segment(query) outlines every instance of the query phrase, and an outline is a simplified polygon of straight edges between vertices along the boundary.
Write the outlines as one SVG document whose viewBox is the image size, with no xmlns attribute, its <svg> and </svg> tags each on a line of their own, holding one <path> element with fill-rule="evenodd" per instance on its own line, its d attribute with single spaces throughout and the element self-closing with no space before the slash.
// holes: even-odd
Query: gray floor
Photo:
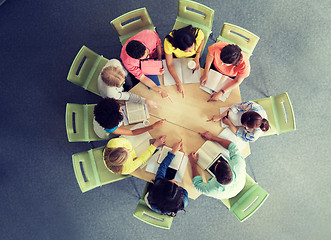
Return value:
<svg viewBox="0 0 331 240">
<path fill-rule="evenodd" d="M 129 179 L 125 180 L 82 194 L 75 179 L 71 161 L 71 154 L 90 149 L 89 143 L 69 143 L 66 137 L 64 117 L 66 103 L 96 103 L 100 98 L 66 81 L 67 73 L 74 58 L 81 46 L 85 45 L 108 58 L 119 58 L 121 44 L 108 21 L 126 12 L 141 7 L 146 7 L 162 39 L 171 30 L 176 18 L 177 0 L 128 0 L 124 2 L 112 0 L 89 0 L 73 1 L 31 0 L 20 1 L 8 0 L 0 8 L 0 33 L 1 123 L 0 200 L 0 239 L 80 239 L 223 239 L 329 239 L 330 232 L 330 173 L 330 112 L 328 108 L 330 103 L 330 66 L 330 14 L 331 2 L 318 0 L 312 1 L 290 0 L 217 1 L 213 0 L 199 1 L 215 10 L 213 31 L 217 36 L 223 23 L 228 22 L 241 26 L 257 34 L 261 38 L 251 58 L 252 73 L 241 85 L 242 100 L 262 98 L 264 92 L 272 96 L 288 91 L 296 114 L 297 131 L 276 136 L 266 137 L 250 145 L 252 153 L 247 159 L 249 173 L 255 176 L 260 185 L 270 193 L 270 197 L 254 216 L 241 224 L 219 201 L 203 196 L 189 203 L 186 214 L 180 214 L 175 219 L 170 231 L 163 230 L 144 224 L 131 216 L 137 204 L 137 195 Z M 132 178 L 139 191 L 145 186 L 142 180 Z M 206 50 L 201 61 L 205 62 Z M 208 46 L 214 42 L 209 39 Z"/>
</svg>

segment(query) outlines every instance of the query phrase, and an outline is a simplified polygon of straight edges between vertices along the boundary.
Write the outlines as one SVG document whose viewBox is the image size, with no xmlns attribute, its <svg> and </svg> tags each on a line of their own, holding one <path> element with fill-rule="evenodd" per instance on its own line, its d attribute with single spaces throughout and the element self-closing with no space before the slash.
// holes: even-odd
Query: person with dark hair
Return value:
<svg viewBox="0 0 331 240">
<path fill-rule="evenodd" d="M 214 170 L 215 177 L 210 178 L 207 183 L 203 181 L 202 177 L 199 174 L 197 168 L 197 163 L 199 159 L 199 154 L 194 152 L 190 153 L 188 157 L 192 167 L 193 185 L 198 191 L 208 196 L 213 197 L 219 199 L 226 199 L 231 198 L 235 196 L 244 188 L 246 180 L 246 166 L 244 158 L 241 155 L 238 149 L 234 143 L 226 139 L 220 138 L 216 136 L 209 132 L 203 132 L 205 133 L 200 133 L 201 137 L 205 140 L 213 141 L 220 144 L 223 147 L 229 151 L 230 159 L 227 161 L 223 160 L 218 160 Z"/>
<path fill-rule="evenodd" d="M 156 128 L 160 128 L 165 120 L 166 119 L 160 120 L 151 125 L 133 130 L 127 129 L 121 127 L 123 118 L 122 111 L 119 104 L 115 99 L 111 98 L 104 98 L 95 106 L 94 111 L 94 116 L 93 124 L 94 130 L 97 136 L 101 138 L 105 139 L 109 138 L 110 133 L 122 135 L 138 135 L 144 133 L 148 131 Z"/>
<path fill-rule="evenodd" d="M 250 64 L 248 56 L 241 50 L 239 46 L 233 44 L 229 44 L 221 41 L 214 44 L 208 48 L 209 51 L 207 56 L 206 61 L 204 72 L 200 79 L 201 85 L 205 85 L 208 80 L 208 74 L 210 69 L 215 70 L 235 80 L 224 87 L 218 92 L 212 94 L 208 101 L 216 101 L 225 93 L 230 91 L 234 88 L 240 85 L 245 78 L 249 76 L 250 72 Z"/>
<path fill-rule="evenodd" d="M 257 140 L 264 132 L 268 131 L 270 127 L 266 113 L 262 106 L 252 101 L 248 101 L 240 103 L 234 104 L 221 114 L 215 115 L 207 121 L 211 121 L 216 122 L 222 120 L 223 123 L 229 126 L 230 130 L 245 142 L 253 142 Z"/>
<path fill-rule="evenodd" d="M 173 63 L 173 59 L 174 57 L 178 58 L 182 58 L 193 57 L 193 61 L 197 64 L 193 70 L 199 69 L 200 65 L 199 61 L 201 53 L 204 43 L 204 35 L 201 29 L 192 27 L 192 25 L 188 26 L 177 30 L 174 30 L 166 36 L 164 43 L 164 47 L 167 67 L 171 75 L 175 81 L 177 86 L 177 89 L 182 95 L 184 98 L 184 91 L 182 82 L 179 79 Z"/>
<path fill-rule="evenodd" d="M 140 61 L 145 59 L 152 58 L 156 58 L 161 60 L 162 56 L 162 46 L 161 41 L 159 37 L 155 31 L 151 30 L 144 30 L 127 40 L 127 41 L 122 48 L 120 57 L 126 69 L 137 79 L 149 87 L 153 90 L 161 94 L 162 98 L 168 98 L 171 100 L 167 92 L 163 89 L 160 86 L 158 75 L 144 75 L 140 67 Z M 161 76 L 165 70 L 160 70 L 160 74 Z"/>
<path fill-rule="evenodd" d="M 146 162 L 153 154 L 157 148 L 165 144 L 165 140 L 166 136 L 159 136 L 153 144 L 151 144 L 145 152 L 139 156 L 136 155 L 136 153 L 128 139 L 120 137 L 111 139 L 107 144 L 105 148 L 103 153 L 103 157 L 105 165 L 108 169 L 110 171 L 117 174 L 130 174 L 135 171 L 135 170 Z"/>
<path fill-rule="evenodd" d="M 168 168 L 177 151 L 182 148 L 182 140 L 181 140 L 173 145 L 172 149 L 165 158 L 160 165 L 157 172 L 155 180 L 150 185 L 145 196 L 145 201 L 148 207 L 154 211 L 162 214 L 166 214 L 172 216 L 176 216 L 177 212 L 182 210 L 185 211 L 184 209 L 188 204 L 188 192 L 183 188 L 179 186 L 177 182 L 173 179 L 166 179 L 166 173 Z"/>
</svg>

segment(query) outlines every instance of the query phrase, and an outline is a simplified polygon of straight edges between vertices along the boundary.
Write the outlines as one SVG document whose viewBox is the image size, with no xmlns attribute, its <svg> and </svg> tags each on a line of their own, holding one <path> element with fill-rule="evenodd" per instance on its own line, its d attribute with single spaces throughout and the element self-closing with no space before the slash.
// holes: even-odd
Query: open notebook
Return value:
<svg viewBox="0 0 331 240">
<path fill-rule="evenodd" d="M 171 168 L 175 170 L 179 170 L 181 166 L 183 159 L 185 155 L 185 153 L 181 151 L 177 151 L 177 154 L 176 152 L 175 156 L 171 162 L 172 163 L 168 166 Z M 161 152 L 157 161 L 157 163 L 161 164 L 164 159 L 168 154 L 168 152 L 172 151 L 172 148 L 171 148 L 167 146 L 163 146 Z"/>
<path fill-rule="evenodd" d="M 124 125 L 126 125 L 135 123 L 142 122 L 147 119 L 150 118 L 148 110 L 146 104 L 142 104 L 134 103 L 127 101 L 125 102 L 125 106 L 121 106 L 121 107 L 123 114 L 123 121 Z"/>
<path fill-rule="evenodd" d="M 135 151 L 137 156 L 139 156 L 143 154 L 149 147 L 150 145 L 150 141 L 152 138 L 152 136 L 148 133 L 150 132 L 145 132 L 145 133 L 133 136 L 123 135 L 121 137 L 127 138 L 130 142 L 132 146 Z M 132 128 L 130 129 L 132 130 L 140 128 L 145 127 L 142 123 L 136 125 Z"/>
<path fill-rule="evenodd" d="M 188 62 L 192 60 L 194 58 L 175 58 L 177 59 L 173 59 L 173 64 L 179 79 L 183 84 L 192 83 L 200 83 L 200 81 L 201 73 L 200 68 L 193 73 L 193 71 L 192 70 L 188 68 Z M 174 80 L 169 71 L 166 64 L 165 60 L 163 60 L 163 64 L 165 71 L 163 76 L 164 84 L 165 86 L 174 85 L 176 84 L 175 80 Z"/>
<path fill-rule="evenodd" d="M 234 80 L 228 77 L 212 69 L 211 68 L 208 75 L 208 79 L 205 85 L 199 87 L 203 90 L 210 94 L 212 94 L 220 91 L 220 90 Z M 229 91 L 222 95 L 219 99 L 220 100 L 224 102 L 226 101 L 226 100 L 229 96 L 231 92 L 232 91 Z"/>
</svg>

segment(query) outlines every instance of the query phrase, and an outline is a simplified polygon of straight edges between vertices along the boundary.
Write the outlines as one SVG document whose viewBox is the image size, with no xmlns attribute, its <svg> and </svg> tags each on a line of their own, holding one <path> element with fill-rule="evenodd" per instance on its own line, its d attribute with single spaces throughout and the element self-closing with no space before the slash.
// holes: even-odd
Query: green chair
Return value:
<svg viewBox="0 0 331 240">
<path fill-rule="evenodd" d="M 153 226 L 165 229 L 170 229 L 171 225 L 172 225 L 173 217 L 167 215 L 163 215 L 155 212 L 148 207 L 144 199 L 145 196 L 147 192 L 147 190 L 149 183 L 147 183 L 145 187 L 144 191 L 135 210 L 133 214 L 133 216 L 142 221 Z"/>
<path fill-rule="evenodd" d="M 245 29 L 235 25 L 227 23 L 224 23 L 219 37 L 217 38 L 217 42 L 222 41 L 227 43 L 234 44 L 238 45 L 242 50 L 244 52 L 250 57 L 252 54 L 260 38 L 256 35 Z"/>
<path fill-rule="evenodd" d="M 263 136 L 266 136 L 288 132 L 296 130 L 296 126 L 294 113 L 290 99 L 287 92 L 274 96 L 261 99 L 255 100 L 254 101 L 263 107 L 267 114 L 270 127 L 268 131 L 263 134 Z"/>
<path fill-rule="evenodd" d="M 121 43 L 123 45 L 125 44 L 127 40 L 141 31 L 147 29 L 156 31 L 155 30 L 155 28 L 149 15 L 146 8 L 141 8 L 129 12 L 122 15 L 111 21 L 110 23 L 118 35 Z"/>
<path fill-rule="evenodd" d="M 103 67 L 104 67 L 108 60 L 102 56 L 97 54 L 85 46 L 82 47 L 76 56 L 72 64 L 67 77 L 68 81 L 69 81 L 77 85 L 82 87 L 86 90 L 88 90 L 100 96 L 101 96 L 98 89 L 97 82 L 98 77 Z"/>
<path fill-rule="evenodd" d="M 204 41 L 204 45 L 202 51 L 202 53 L 206 45 L 208 39 L 212 31 L 212 27 L 214 15 L 214 10 L 208 7 L 196 2 L 187 0 L 178 0 L 178 13 L 175 24 L 173 29 L 179 29 L 191 25 L 200 29 L 203 31 L 205 37 Z"/>
<path fill-rule="evenodd" d="M 83 105 L 77 104 L 67 103 L 66 108 L 66 127 L 68 142 L 97 141 L 106 140 L 101 138 L 96 135 L 93 128 L 94 108 L 96 104 L 89 104 Z"/>
<path fill-rule="evenodd" d="M 237 218 L 241 222 L 245 221 L 249 217 L 257 211 L 261 205 L 262 205 L 269 195 L 266 191 L 259 186 L 247 173 L 246 175 L 246 182 L 244 187 L 240 193 L 236 196 L 232 198 L 228 199 L 223 199 L 222 201 Z"/>
<path fill-rule="evenodd" d="M 88 151 L 79 153 L 72 155 L 73 166 L 76 178 L 80 188 L 82 192 L 85 192 L 95 188 L 103 185 L 121 180 L 129 177 L 132 175 L 123 175 L 111 173 L 106 167 L 103 160 L 103 152 L 104 146 L 98 148 L 92 149 Z"/>
</svg>

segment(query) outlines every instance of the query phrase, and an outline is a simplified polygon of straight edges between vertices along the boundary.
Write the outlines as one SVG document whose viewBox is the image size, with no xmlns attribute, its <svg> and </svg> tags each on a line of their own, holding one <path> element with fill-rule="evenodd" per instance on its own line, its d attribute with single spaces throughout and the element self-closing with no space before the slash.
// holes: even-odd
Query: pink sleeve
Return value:
<svg viewBox="0 0 331 240">
<path fill-rule="evenodd" d="M 138 67 L 140 66 L 136 66 L 131 64 L 127 62 L 123 62 L 123 64 L 128 71 L 136 78 L 139 80 L 142 76 L 143 74 L 140 68 Z"/>
</svg>

